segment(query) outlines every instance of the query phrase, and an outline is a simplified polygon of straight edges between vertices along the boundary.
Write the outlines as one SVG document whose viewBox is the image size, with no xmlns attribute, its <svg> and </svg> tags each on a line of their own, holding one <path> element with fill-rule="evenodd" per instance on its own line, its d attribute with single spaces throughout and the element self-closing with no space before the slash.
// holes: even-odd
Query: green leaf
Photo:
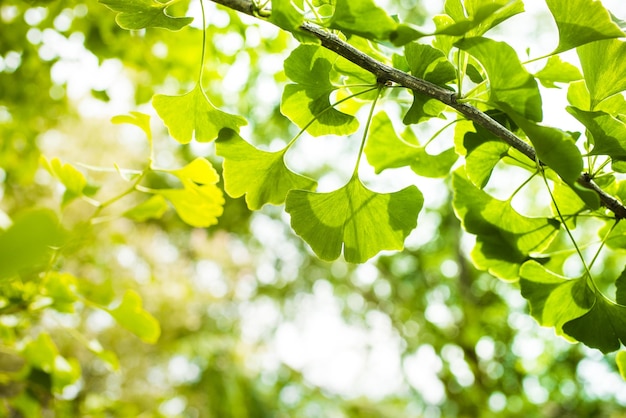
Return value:
<svg viewBox="0 0 626 418">
<path fill-rule="evenodd" d="M 226 193 L 235 198 L 245 195 L 246 203 L 250 209 L 257 210 L 267 203 L 278 205 L 283 203 L 288 192 L 293 189 L 312 190 L 316 188 L 317 183 L 312 179 L 296 174 L 287 168 L 284 161 L 284 156 L 286 149 L 276 152 L 270 152 L 259 150 L 249 144 L 236 133 L 230 130 L 222 130 L 218 138 L 216 150 L 217 155 L 224 157 L 223 172 Z"/>
<path fill-rule="evenodd" d="M 147 137 L 150 142 L 152 141 L 152 133 L 150 125 L 150 116 L 146 114 L 139 112 L 135 111 L 131 111 L 128 115 L 117 115 L 111 118 L 111 122 L 117 124 L 127 123 L 134 125 L 138 127 L 145 133 Z"/>
<path fill-rule="evenodd" d="M 626 305 L 626 268 L 615 282 L 616 290 L 616 302 L 622 305 Z"/>
<path fill-rule="evenodd" d="M 0 280 L 12 277 L 24 270 L 33 270 L 48 262 L 53 248 L 61 245 L 64 235 L 58 224 L 58 220 L 53 212 L 48 210 L 33 210 L 22 214 L 14 220 L 13 225 L 0 234 Z"/>
<path fill-rule="evenodd" d="M 154 0 L 100 0 L 98 1 L 115 12 L 117 12 L 116 21 L 121 28 L 131 30 L 137 30 L 151 27 L 164 28 L 173 31 L 177 31 L 190 24 L 194 19 L 190 17 L 172 17 L 165 12 L 170 3 L 164 3 Z"/>
<path fill-rule="evenodd" d="M 63 164 L 57 157 L 49 161 L 41 155 L 40 161 L 41 165 L 54 177 L 62 183 L 66 189 L 63 198 L 63 205 L 67 204 L 76 198 L 82 196 L 87 185 L 87 181 L 83 173 L 70 164 L 68 163 Z"/>
<path fill-rule="evenodd" d="M 456 72 L 455 68 L 447 59 L 443 52 L 428 45 L 413 42 L 405 46 L 405 56 L 411 72 L 415 77 L 420 78 L 439 85 L 443 85 L 456 79 Z"/>
<path fill-rule="evenodd" d="M 535 76 L 543 86 L 550 88 L 559 88 L 555 83 L 568 83 L 582 79 L 582 75 L 579 69 L 575 66 L 567 62 L 562 61 L 560 57 L 555 55 L 549 58 L 544 68 L 537 72 Z"/>
<path fill-rule="evenodd" d="M 427 35 L 415 28 L 408 24 L 402 23 L 397 26 L 395 30 L 390 33 L 389 38 L 395 46 L 402 46 L 408 43 L 416 40 Z"/>
<path fill-rule="evenodd" d="M 597 40 L 622 37 L 624 34 L 619 27 L 611 19 L 609 12 L 605 9 L 600 1 L 594 0 L 570 0 L 566 1 L 558 0 L 545 0 L 557 25 L 559 33 L 559 44 L 552 54 L 559 53 Z"/>
<path fill-rule="evenodd" d="M 569 184 L 575 183 L 583 168 L 582 156 L 571 135 L 556 128 L 540 126 L 520 118 L 513 118 L 519 127 L 525 132 L 535 148 L 538 158 L 557 173 L 563 180 Z"/>
<path fill-rule="evenodd" d="M 469 150 L 466 159 L 466 170 L 468 177 L 474 185 L 482 189 L 486 186 L 493 171 L 498 162 L 506 155 L 509 149 L 509 145 L 501 141 L 490 141 L 492 140 L 481 143 L 476 147 Z"/>
<path fill-rule="evenodd" d="M 577 50 L 587 87 L 590 93 L 590 110 L 595 110 L 595 106 L 603 100 L 608 97 L 619 92 L 626 90 L 626 42 L 615 39 L 591 43 L 581 47 Z M 578 106 L 583 109 L 587 108 Z"/>
<path fill-rule="evenodd" d="M 290 0 L 271 0 L 272 9 L 269 21 L 285 30 L 292 32 L 298 30 L 304 19 L 302 14 L 295 8 Z"/>
<path fill-rule="evenodd" d="M 160 335 L 160 327 L 159 322 L 142 307 L 142 301 L 139 294 L 132 290 L 127 290 L 120 305 L 113 309 L 107 310 L 119 324 L 147 343 L 156 343 Z"/>
<path fill-rule="evenodd" d="M 436 34 L 456 36 L 474 37 L 481 36 L 489 30 L 511 17 L 524 11 L 524 6 L 522 0 L 466 0 L 463 5 L 460 1 L 446 1 L 445 6 L 445 12 L 451 19 L 445 24 L 441 26 L 437 24 L 437 29 Z M 439 23 L 444 23 L 441 19 Z"/>
<path fill-rule="evenodd" d="M 392 32 L 396 30 L 398 25 L 383 9 L 379 7 L 371 0 L 336 0 L 335 9 L 328 26 L 331 28 L 341 30 L 349 34 L 354 34 L 372 40 L 388 40 Z"/>
<path fill-rule="evenodd" d="M 335 54 L 317 45 L 302 44 L 292 52 L 285 62 L 284 66 L 286 75 L 297 84 L 289 84 L 285 87 L 280 106 L 281 112 L 300 128 L 307 127 L 307 132 L 315 136 L 330 134 L 347 135 L 354 132 L 358 127 L 358 122 L 354 116 L 343 113 L 330 106 L 330 95 L 336 90 L 330 80 L 332 64 L 337 58 Z"/>
<path fill-rule="evenodd" d="M 246 125 L 247 121 L 242 117 L 226 113 L 218 109 L 211 103 L 199 84 L 196 84 L 195 89 L 181 96 L 155 95 L 152 100 L 153 106 L 164 123 L 168 128 L 171 136 L 183 145 L 190 142 L 195 131 L 195 139 L 200 142 L 209 142 L 215 139 L 222 128 L 227 128 L 238 131 L 240 126 Z"/>
<path fill-rule="evenodd" d="M 174 170 L 159 170 L 168 172 L 178 177 L 184 187 L 183 189 L 167 189 L 147 190 L 150 192 L 161 195 L 171 202 L 178 214 L 185 223 L 195 227 L 207 227 L 217 223 L 217 219 L 223 212 L 224 198 L 221 190 L 216 186 L 219 176 L 215 170 L 205 158 L 197 158 L 183 168 Z"/>
<path fill-rule="evenodd" d="M 413 124 L 417 124 L 432 118 L 435 117 L 439 117 L 446 108 L 446 105 L 435 99 L 430 98 L 426 96 L 412 91 L 414 97 L 413 102 L 403 119 L 403 123 L 406 125 Z"/>
<path fill-rule="evenodd" d="M 138 205 L 124 212 L 123 216 L 138 222 L 143 222 L 150 219 L 160 219 L 167 210 L 169 208 L 165 199 L 160 195 L 154 195 Z"/>
<path fill-rule="evenodd" d="M 617 304 L 611 301 L 601 294 L 596 292 L 595 303 L 589 311 L 581 317 L 571 320 L 563 325 L 563 331 L 572 337 L 590 347 L 599 349 L 605 354 L 620 349 L 620 342 L 626 345 L 626 306 Z"/>
<path fill-rule="evenodd" d="M 532 121 L 542 121 L 542 105 L 541 96 L 536 82 L 533 76 L 527 72 L 520 62 L 513 48 L 504 42 L 498 42 L 485 38 L 468 38 L 455 43 L 459 48 L 466 51 L 477 59 L 483 66 L 488 76 L 490 85 L 489 94 L 489 102 L 506 113 L 516 113 Z"/>
<path fill-rule="evenodd" d="M 46 295 L 53 300 L 52 307 L 56 310 L 63 313 L 74 313 L 74 303 L 77 299 L 76 292 L 77 286 L 75 277 L 69 273 L 49 272 L 42 283 L 42 294 Z"/>
<path fill-rule="evenodd" d="M 621 351 L 617 353 L 616 358 L 616 363 L 620 374 L 625 381 L 626 379 L 626 351 Z"/>
<path fill-rule="evenodd" d="M 530 258 L 530 254 L 545 250 L 556 236 L 559 228 L 559 222 L 550 218 L 532 218 L 521 215 L 512 208 L 510 202 L 498 200 L 476 187 L 467 177 L 465 170 L 461 167 L 454 172 L 452 184 L 453 192 L 453 207 L 457 217 L 466 231 L 477 236 L 477 242 L 472 254 L 472 259 L 477 267 L 505 280 L 517 280 L 520 265 Z"/>
<path fill-rule="evenodd" d="M 286 201 L 286 210 L 291 216 L 291 224 L 295 232 L 305 240 L 320 258 L 329 261 L 338 258 L 342 250 L 346 261 L 354 263 L 364 262 L 382 250 L 401 250 L 405 239 L 416 226 L 418 214 L 423 204 L 423 196 L 414 185 L 396 192 L 384 194 L 374 192 L 366 188 L 355 175 L 344 187 L 330 193 L 318 193 L 296 190 L 289 192 Z"/>
<path fill-rule="evenodd" d="M 601 111 L 591 112 L 578 109 L 574 107 L 568 106 L 566 110 L 582 123 L 590 131 L 594 145 L 593 149 L 588 153 L 591 155 L 607 155 L 613 158 L 626 158 L 626 124 L 606 113 Z"/>
<path fill-rule="evenodd" d="M 31 367 L 35 367 L 48 373 L 53 373 L 55 366 L 55 361 L 60 352 L 48 333 L 41 332 L 35 340 L 30 341 L 25 347 L 23 351 L 23 355 Z"/>
<path fill-rule="evenodd" d="M 535 261 L 528 261 L 521 266 L 520 273 L 520 284 L 522 296 L 529 301 L 531 314 L 541 325 L 555 327 L 558 333 L 562 335 L 564 324 L 571 320 L 579 317 L 587 312 L 593 303 L 590 299 L 591 294 L 584 279 L 569 279 L 551 272 Z"/>
<path fill-rule="evenodd" d="M 449 174 L 450 169 L 458 157 L 453 148 L 449 149 L 437 155 L 428 154 L 424 147 L 420 146 L 412 131 L 407 130 L 403 136 L 408 138 L 399 138 L 388 116 L 384 112 L 380 112 L 373 119 L 371 123 L 370 134 L 365 147 L 365 154 L 369 163 L 375 168 L 377 174 L 386 169 L 408 166 L 417 174 L 426 177 L 443 177 Z"/>
</svg>

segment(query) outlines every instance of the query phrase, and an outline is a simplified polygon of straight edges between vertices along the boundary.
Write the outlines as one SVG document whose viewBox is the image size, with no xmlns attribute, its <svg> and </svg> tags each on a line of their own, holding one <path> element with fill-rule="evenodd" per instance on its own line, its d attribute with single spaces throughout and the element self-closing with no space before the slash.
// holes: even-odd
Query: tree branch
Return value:
<svg viewBox="0 0 626 418">
<path fill-rule="evenodd" d="M 309 22 L 305 22 L 299 27 L 302 31 L 314 36 L 321 41 L 322 46 L 334 52 L 375 75 L 379 82 L 391 81 L 415 92 L 435 99 L 453 108 L 470 120 L 476 123 L 526 156 L 534 162 L 537 158 L 535 149 L 513 133 L 486 114 L 468 103 L 458 102 L 456 93 L 387 65 L 376 60 L 344 41 L 334 34 Z M 583 174 L 576 180 L 580 185 L 597 193 L 603 205 L 615 214 L 616 219 L 626 219 L 626 206 L 608 194 L 592 181 L 587 174 Z M 243 0 L 210 0 L 216 3 L 245 14 L 256 17 L 255 7 L 251 1 Z"/>
</svg>

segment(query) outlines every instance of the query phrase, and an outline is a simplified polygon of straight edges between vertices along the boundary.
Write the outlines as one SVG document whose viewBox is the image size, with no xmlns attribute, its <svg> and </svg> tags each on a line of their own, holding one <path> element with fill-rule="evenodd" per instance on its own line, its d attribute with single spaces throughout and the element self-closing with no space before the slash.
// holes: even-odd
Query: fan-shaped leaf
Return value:
<svg viewBox="0 0 626 418">
<path fill-rule="evenodd" d="M 254 210 L 260 209 L 264 204 L 269 203 L 277 205 L 283 203 L 288 192 L 293 189 L 311 190 L 316 187 L 316 181 L 289 171 L 284 162 L 284 156 L 286 149 L 278 152 L 269 152 L 258 150 L 249 144 L 233 131 L 225 129 L 221 131 L 217 141 L 216 153 L 224 158 L 223 171 L 226 192 L 232 197 L 239 197 L 245 194 L 248 207 Z"/>
<path fill-rule="evenodd" d="M 397 192 L 384 194 L 374 192 L 366 188 L 355 175 L 344 187 L 330 193 L 318 193 L 296 190 L 289 192 L 286 202 L 286 210 L 291 216 L 291 224 L 295 232 L 305 240 L 319 257 L 325 260 L 335 260 L 343 251 L 346 261 L 356 263 L 364 262 L 382 250 L 399 250 L 403 248 L 404 240 L 417 225 L 417 216 L 423 205 L 423 196 L 415 186 L 410 186 Z"/>
<path fill-rule="evenodd" d="M 559 33 L 559 44 L 552 54 L 559 53 L 597 40 L 622 37 L 624 34 L 619 27 L 613 22 L 609 13 L 603 6 L 601 2 L 596 0 L 570 0 L 566 1 L 558 0 L 545 0 L 556 22 Z"/>
<path fill-rule="evenodd" d="M 166 10 L 169 4 L 160 2 L 155 0 L 98 0 L 103 4 L 112 10 L 118 13 L 115 20 L 122 29 L 135 30 L 152 27 L 163 28 L 175 31 L 179 30 L 188 25 L 194 20 L 190 17 L 173 17 L 167 14 Z"/>
<path fill-rule="evenodd" d="M 240 126 L 246 125 L 247 121 L 242 117 L 226 113 L 216 108 L 208 99 L 198 83 L 193 90 L 181 96 L 155 95 L 152 100 L 153 106 L 169 130 L 171 136 L 179 142 L 185 144 L 190 142 L 195 131 L 195 139 L 200 142 L 209 142 L 215 139 L 222 128 L 227 128 L 238 131 Z"/>
<path fill-rule="evenodd" d="M 577 50 L 584 76 L 590 95 L 590 110 L 596 110 L 596 105 L 608 97 L 619 92 L 626 90 L 626 42 L 614 39 L 590 43 L 581 47 Z M 578 106 L 583 109 L 587 108 Z"/>
<path fill-rule="evenodd" d="M 470 38 L 459 41 L 455 44 L 476 58 L 482 65 L 487 73 L 490 82 L 489 95 L 489 102 L 506 113 L 514 112 L 532 121 L 540 121 L 542 117 L 542 105 L 541 96 L 536 82 L 533 76 L 527 72 L 520 62 L 513 48 L 504 42 L 498 42 L 485 38 Z"/>
<path fill-rule="evenodd" d="M 120 305 L 115 308 L 108 311 L 120 325 L 134 334 L 147 343 L 156 343 L 160 335 L 160 326 L 158 321 L 149 313 L 143 309 L 140 295 L 132 290 L 127 290 Z"/>
</svg>

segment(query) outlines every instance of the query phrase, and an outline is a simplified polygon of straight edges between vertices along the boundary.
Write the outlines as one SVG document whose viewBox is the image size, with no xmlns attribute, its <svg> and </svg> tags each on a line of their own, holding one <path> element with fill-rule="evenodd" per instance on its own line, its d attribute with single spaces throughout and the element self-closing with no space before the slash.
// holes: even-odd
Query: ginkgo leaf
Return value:
<svg viewBox="0 0 626 418">
<path fill-rule="evenodd" d="M 175 31 L 179 30 L 188 25 L 194 20 L 190 17 L 173 17 L 167 14 L 166 10 L 170 3 L 162 3 L 156 0 L 100 0 L 98 1 L 117 13 L 116 21 L 122 29 L 135 30 L 152 27 L 163 28 Z"/>
<path fill-rule="evenodd" d="M 291 224 L 295 232 L 304 239 L 321 259 L 328 260 L 337 259 L 343 250 L 346 261 L 354 263 L 364 262 L 382 250 L 402 250 L 405 238 L 416 227 L 417 217 L 423 205 L 423 196 L 414 185 L 396 192 L 383 194 L 374 192 L 366 188 L 355 175 L 344 187 L 329 193 L 319 193 L 297 190 L 290 191 L 286 200 L 286 210 L 291 216 Z"/>
<path fill-rule="evenodd" d="M 67 204 L 76 198 L 82 196 L 87 185 L 87 181 L 83 173 L 70 164 L 68 163 L 62 163 L 57 157 L 49 161 L 41 155 L 40 160 L 41 165 L 53 176 L 62 183 L 66 189 L 63 198 L 63 205 Z"/>
<path fill-rule="evenodd" d="M 332 68 L 332 62 L 336 59 L 336 55 L 322 47 L 316 45 L 302 44 L 292 52 L 285 62 L 285 72 L 288 77 L 298 84 L 287 84 L 283 93 L 280 108 L 281 112 L 300 128 L 307 127 L 307 132 L 315 136 L 328 134 L 347 135 L 354 132 L 358 127 L 358 122 L 354 116 L 343 113 L 331 106 L 330 95 L 336 90 L 330 80 L 330 75 Z"/>
<path fill-rule="evenodd" d="M 620 342 L 626 345 L 626 306 L 617 304 L 607 298 L 602 294 L 597 292 L 595 298 L 595 302 L 589 311 L 580 317 L 572 320 L 563 325 L 563 331 L 570 336 L 590 347 L 598 349 L 605 354 L 620 349 Z"/>
<path fill-rule="evenodd" d="M 329 22 L 329 27 L 341 30 L 349 34 L 355 34 L 371 40 L 387 40 L 398 25 L 383 9 L 379 7 L 371 0 L 336 0 L 334 13 Z"/>
<path fill-rule="evenodd" d="M 250 209 L 257 210 L 267 203 L 278 205 L 283 203 L 288 192 L 293 189 L 310 190 L 315 189 L 317 183 L 313 180 L 295 173 L 287 168 L 284 161 L 284 156 L 286 149 L 276 152 L 268 152 L 257 149 L 248 143 L 236 133 L 230 130 L 225 129 L 220 132 L 216 145 L 216 151 L 217 155 L 224 157 L 223 174 L 226 192 L 232 197 L 237 198 L 245 194 L 246 203 Z"/>
<path fill-rule="evenodd" d="M 578 109 L 574 107 L 568 106 L 567 111 L 575 117 L 588 129 L 592 136 L 594 145 L 593 149 L 588 153 L 591 155 L 608 155 L 613 158 L 626 158 L 626 124 L 623 122 L 602 111 L 591 112 Z"/>
<path fill-rule="evenodd" d="M 53 247 L 60 246 L 64 239 L 64 235 L 58 223 L 58 219 L 52 211 L 46 210 L 35 210 L 25 212 L 15 218 L 13 224 L 5 231 L 0 233 L 0 280 L 12 277 L 21 271 L 33 269 L 48 261 Z"/>
<path fill-rule="evenodd" d="M 238 131 L 240 126 L 246 125 L 247 121 L 242 117 L 224 112 L 216 108 L 209 100 L 198 83 L 197 84 L 193 90 L 183 95 L 179 96 L 155 95 L 152 100 L 153 106 L 164 123 L 168 128 L 171 136 L 179 142 L 185 144 L 190 142 L 195 132 L 195 139 L 200 142 L 209 142 L 215 139 L 222 128 L 227 128 Z"/>
<path fill-rule="evenodd" d="M 582 155 L 576 145 L 574 139 L 569 133 L 556 128 L 541 126 L 520 118 L 514 118 L 515 121 L 526 134 L 535 148 L 538 158 L 556 172 L 565 181 L 570 184 L 574 183 L 582 171 L 583 167 Z"/>
<path fill-rule="evenodd" d="M 579 69 L 574 65 L 564 61 L 557 55 L 556 55 L 549 58 L 544 68 L 533 75 L 540 81 L 543 86 L 550 88 L 559 88 L 555 83 L 568 83 L 573 81 L 582 80 L 582 75 Z"/>
<path fill-rule="evenodd" d="M 577 49 L 586 84 L 590 95 L 590 110 L 596 110 L 596 105 L 608 97 L 619 92 L 626 90 L 626 42 L 616 39 L 612 39 L 592 43 L 583 46 Z M 577 106 L 583 109 L 587 109 L 585 107 Z"/>
<path fill-rule="evenodd" d="M 184 182 L 184 181 L 188 180 L 195 183 L 203 185 L 210 184 L 216 184 L 219 180 L 219 175 L 209 161 L 204 158 L 198 157 L 182 168 L 170 170 L 158 170 L 160 171 L 167 172 L 174 175 Z"/>
<path fill-rule="evenodd" d="M 542 102 L 540 93 L 535 79 L 521 64 L 514 49 L 504 42 L 497 42 L 490 39 L 478 37 L 459 40 L 456 45 L 476 58 L 483 66 L 488 76 L 490 85 L 489 92 L 489 102 L 506 113 L 516 113 L 532 121 L 542 121 Z"/>
<path fill-rule="evenodd" d="M 405 46 L 405 56 L 411 72 L 414 76 L 431 82 L 440 85 L 444 85 L 449 82 L 455 80 L 456 76 L 456 71 L 453 65 L 447 59 L 443 52 L 428 45 L 416 43 L 410 43 Z"/>
<path fill-rule="evenodd" d="M 156 343 L 161 333 L 159 322 L 149 313 L 143 309 L 141 297 L 138 293 L 132 290 L 127 290 L 119 306 L 113 309 L 107 310 L 120 325 L 128 330 L 147 343 Z"/>
<path fill-rule="evenodd" d="M 54 371 L 56 358 L 59 354 L 58 348 L 48 333 L 42 332 L 37 337 L 37 338 L 27 343 L 22 353 L 25 358 L 30 365 L 51 374 Z"/>
<path fill-rule="evenodd" d="M 529 301 L 531 314 L 541 325 L 554 327 L 559 334 L 563 335 L 563 325 L 573 319 L 578 318 L 588 312 L 593 302 L 590 292 L 584 278 L 570 279 L 553 273 L 540 264 L 534 261 L 528 261 L 521 266 L 520 273 L 520 285 L 522 296 Z"/>
<path fill-rule="evenodd" d="M 482 143 L 468 151 L 466 158 L 466 170 L 468 177 L 474 185 L 480 188 L 484 188 L 489 180 L 494 169 L 498 162 L 506 155 L 509 149 L 509 145 L 501 141 L 494 141 L 490 140 Z"/>
<path fill-rule="evenodd" d="M 621 37 L 625 35 L 619 27 L 613 22 L 609 13 L 604 7 L 600 1 L 594 0 L 570 0 L 566 1 L 558 0 L 545 0 L 557 25 L 559 33 L 559 44 L 552 54 L 559 53 L 597 40 Z"/>
<path fill-rule="evenodd" d="M 486 32 L 509 18 L 524 11 L 524 6 L 522 0 L 497 0 L 493 1 L 473 0 L 467 0 L 462 3 L 459 1 L 446 1 L 444 11 L 450 18 L 449 22 L 442 26 L 438 26 L 436 34 L 456 36 L 461 36 L 472 37 L 481 36 Z"/>
<path fill-rule="evenodd" d="M 183 182 L 184 189 L 159 189 L 153 192 L 160 194 L 172 203 L 177 213 L 184 222 L 195 227 L 207 227 L 216 224 L 219 217 L 223 212 L 224 199 L 221 191 L 217 186 L 212 184 L 206 185 L 198 185 L 188 180 Z"/>
<path fill-rule="evenodd" d="M 162 169 L 154 169 L 158 171 L 169 173 L 179 178 L 184 189 L 148 189 L 140 188 L 140 190 L 160 195 L 170 201 L 181 218 L 185 223 L 195 227 L 207 227 L 217 223 L 218 217 L 222 215 L 224 202 L 223 193 L 216 184 L 219 180 L 219 176 L 211 164 L 206 159 L 198 157 L 182 168 L 170 170 Z"/>
<path fill-rule="evenodd" d="M 269 20 L 276 25 L 284 29 L 292 32 L 298 29 L 304 20 L 303 15 L 295 8 L 290 0 L 272 0 L 271 2 L 272 8 Z"/>
<path fill-rule="evenodd" d="M 428 154 L 424 147 L 420 146 L 418 141 L 411 130 L 407 130 L 403 135 L 406 139 L 399 138 L 389 118 L 385 113 L 381 112 L 374 117 L 371 123 L 370 134 L 365 147 L 365 154 L 369 162 L 378 174 L 385 169 L 409 166 L 416 174 L 427 177 L 444 177 L 449 173 L 450 169 L 458 157 L 454 149 L 448 149 L 437 155 Z"/>
<path fill-rule="evenodd" d="M 118 115 L 114 116 L 111 120 L 112 123 L 119 124 L 126 123 L 134 125 L 140 128 L 146 135 L 149 141 L 152 141 L 152 133 L 150 125 L 150 116 L 146 114 L 139 112 L 135 111 L 131 111 L 128 115 Z"/>
<path fill-rule="evenodd" d="M 154 195 L 145 201 L 134 207 L 124 212 L 123 216 L 138 222 L 143 222 L 149 219 L 160 219 L 169 208 L 167 203 L 163 196 L 159 195 Z"/>
<path fill-rule="evenodd" d="M 476 187 L 468 178 L 463 167 L 455 171 L 452 179 L 453 197 L 453 207 L 465 230 L 477 236 L 477 243 L 472 253 L 472 259 L 478 268 L 488 271 L 495 276 L 505 280 L 514 280 L 518 279 L 519 268 L 529 257 L 531 253 L 540 252 L 546 249 L 556 236 L 559 229 L 559 222 L 550 218 L 532 218 L 521 215 L 512 208 L 510 202 L 498 200 Z"/>
</svg>

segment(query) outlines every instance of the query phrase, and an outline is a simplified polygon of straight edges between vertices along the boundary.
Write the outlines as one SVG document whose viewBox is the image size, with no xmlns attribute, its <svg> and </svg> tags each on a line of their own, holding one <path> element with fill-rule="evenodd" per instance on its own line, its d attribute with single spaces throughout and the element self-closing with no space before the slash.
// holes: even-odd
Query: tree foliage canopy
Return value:
<svg viewBox="0 0 626 418">
<path fill-rule="evenodd" d="M 384 9 L 370 0 L 170 0 L 101 0 L 97 3 L 11 0 L 0 5 L 0 198 L 0 414 L 17 417 L 58 416 L 497 416 L 606 416 L 619 413 L 626 400 L 610 390 L 593 392 L 584 367 L 603 367 L 609 380 L 626 374 L 626 297 L 625 240 L 626 194 L 626 24 L 597 0 L 547 1 L 541 18 L 553 20 L 552 45 L 527 44 L 524 58 L 505 34 L 528 14 L 521 0 L 445 0 L 440 13 L 428 17 L 421 8 L 390 1 Z M 326 296 L 343 322 L 364 330 L 382 327 L 394 346 L 392 374 L 395 388 L 378 395 L 328 388 L 285 347 L 293 348 L 305 307 Z M 365 362 L 371 369 L 377 358 L 373 349 Z M 524 340 L 542 349 L 524 351 Z"/>
</svg>

